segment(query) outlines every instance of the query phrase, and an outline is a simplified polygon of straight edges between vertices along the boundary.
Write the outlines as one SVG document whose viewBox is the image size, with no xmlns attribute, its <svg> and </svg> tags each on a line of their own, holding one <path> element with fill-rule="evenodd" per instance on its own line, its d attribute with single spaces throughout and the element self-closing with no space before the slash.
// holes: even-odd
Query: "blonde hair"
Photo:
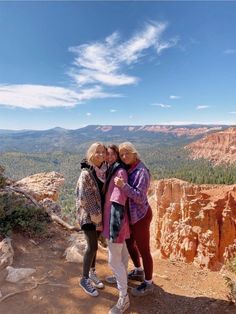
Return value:
<svg viewBox="0 0 236 314">
<path fill-rule="evenodd" d="M 104 147 L 105 150 L 106 148 L 104 144 L 100 142 L 95 142 L 97 143 L 93 143 L 88 149 L 86 154 L 86 158 L 88 162 L 93 164 L 93 158 L 95 155 L 97 148 L 100 146 Z"/>
<path fill-rule="evenodd" d="M 140 160 L 140 155 L 136 148 L 135 147 L 131 142 L 124 142 L 120 144 L 119 147 L 119 152 L 124 149 L 131 153 L 135 154 L 136 156 L 136 158 Z"/>
</svg>

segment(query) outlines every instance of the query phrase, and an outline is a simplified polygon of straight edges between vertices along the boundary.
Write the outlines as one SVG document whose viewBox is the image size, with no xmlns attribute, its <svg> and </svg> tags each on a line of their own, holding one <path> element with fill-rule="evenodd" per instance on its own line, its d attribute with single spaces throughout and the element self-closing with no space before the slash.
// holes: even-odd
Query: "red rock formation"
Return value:
<svg viewBox="0 0 236 314">
<path fill-rule="evenodd" d="M 210 126 L 196 128 L 178 127 L 171 126 L 157 125 L 154 125 L 150 126 L 146 126 L 142 127 L 142 130 L 151 132 L 160 133 L 172 133 L 172 134 L 180 137 L 181 136 L 185 136 L 194 137 L 198 135 L 202 135 L 207 133 L 211 131 L 217 130 L 221 130 L 223 128 L 221 127 L 208 127 Z"/>
<path fill-rule="evenodd" d="M 185 127 L 169 125 L 144 125 L 142 126 L 124 126 L 124 130 L 131 132 L 135 132 L 144 131 L 153 133 L 157 133 L 172 134 L 179 137 L 183 136 L 194 137 L 199 135 L 203 135 L 210 132 L 214 131 L 218 131 L 222 129 L 222 126 L 217 126 L 193 127 Z M 105 126 L 100 126 L 96 127 L 96 130 L 99 130 L 103 132 L 108 132 L 112 131 L 113 127 L 114 126 L 108 125 L 103 125 Z"/>
<path fill-rule="evenodd" d="M 224 163 L 231 164 L 236 162 L 236 127 L 233 127 L 226 130 L 210 134 L 199 140 L 185 147 L 191 150 L 191 154 L 190 155 L 192 159 L 204 158 L 212 161 L 215 165 Z"/>
<path fill-rule="evenodd" d="M 59 191 L 61 187 L 64 183 L 64 177 L 60 174 L 54 171 L 53 172 L 45 173 L 39 173 L 25 178 L 15 183 L 14 186 L 18 187 L 25 191 L 31 195 L 38 201 L 40 201 L 46 199 L 46 198 L 55 201 L 58 199 Z"/>
<path fill-rule="evenodd" d="M 154 226 L 156 237 L 156 245 L 162 257 L 181 260 L 185 262 L 194 262 L 202 267 L 206 267 L 212 269 L 218 269 L 236 250 L 236 246 L 233 245 L 236 238 L 236 185 L 227 186 L 223 185 L 196 185 L 177 179 L 164 179 L 156 182 L 156 189 L 155 193 L 157 208 L 154 212 Z"/>
<path fill-rule="evenodd" d="M 112 130 L 112 126 L 100 126 L 96 128 L 96 130 L 100 130 L 104 132 L 107 132 Z"/>
</svg>

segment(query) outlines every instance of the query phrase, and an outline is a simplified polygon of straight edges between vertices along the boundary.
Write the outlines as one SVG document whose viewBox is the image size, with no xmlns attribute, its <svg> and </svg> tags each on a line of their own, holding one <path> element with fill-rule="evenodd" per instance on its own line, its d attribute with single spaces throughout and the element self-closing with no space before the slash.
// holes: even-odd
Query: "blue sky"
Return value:
<svg viewBox="0 0 236 314">
<path fill-rule="evenodd" d="M 61 1 L 14 2 L 0 1 L 0 129 L 46 129 L 58 126 L 70 129 L 75 129 L 91 124 L 134 125 L 157 124 L 182 124 L 197 123 L 236 124 L 236 2 L 228 1 L 184 1 Z"/>
</svg>

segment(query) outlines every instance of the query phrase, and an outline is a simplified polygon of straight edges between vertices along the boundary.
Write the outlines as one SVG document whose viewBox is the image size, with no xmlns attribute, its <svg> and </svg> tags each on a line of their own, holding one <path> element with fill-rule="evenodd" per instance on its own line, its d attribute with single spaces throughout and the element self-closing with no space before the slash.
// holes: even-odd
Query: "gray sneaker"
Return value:
<svg viewBox="0 0 236 314">
<path fill-rule="evenodd" d="M 97 276 L 96 271 L 92 270 L 90 270 L 89 275 L 89 277 L 93 283 L 96 288 L 102 289 L 104 288 L 104 284 L 103 283 Z"/>
<path fill-rule="evenodd" d="M 153 293 L 154 289 L 154 286 L 152 282 L 152 284 L 148 284 L 148 283 L 144 281 L 145 282 L 141 283 L 138 287 L 134 288 L 131 290 L 131 294 L 134 296 L 145 296 Z"/>
<path fill-rule="evenodd" d="M 117 304 L 112 307 L 109 312 L 109 314 L 119 314 L 123 313 L 129 308 L 130 304 L 128 293 L 127 295 L 123 297 L 119 297 Z"/>
<path fill-rule="evenodd" d="M 98 296 L 98 292 L 94 286 L 92 284 L 91 280 L 88 278 L 83 277 L 80 281 L 80 283 L 79 284 L 82 289 L 88 294 L 94 297 Z"/>
<path fill-rule="evenodd" d="M 110 284 L 116 284 L 117 283 L 116 278 L 114 275 L 112 276 L 107 276 L 105 279 L 106 282 Z"/>
<path fill-rule="evenodd" d="M 143 282 L 144 280 L 144 276 L 145 278 L 144 271 L 142 270 L 138 270 L 134 269 L 128 273 L 128 280 L 131 280 Z"/>
</svg>

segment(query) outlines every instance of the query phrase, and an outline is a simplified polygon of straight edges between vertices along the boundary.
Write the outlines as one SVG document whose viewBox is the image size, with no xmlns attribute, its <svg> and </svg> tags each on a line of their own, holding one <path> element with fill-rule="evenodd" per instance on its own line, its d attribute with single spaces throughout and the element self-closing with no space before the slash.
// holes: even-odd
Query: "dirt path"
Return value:
<svg viewBox="0 0 236 314">
<path fill-rule="evenodd" d="M 14 237 L 13 242 L 15 257 L 13 267 L 31 267 L 36 268 L 36 274 L 33 281 L 40 283 L 34 290 L 17 294 L 0 303 L 0 314 L 78 314 L 102 314 L 107 313 L 112 305 L 117 301 L 118 291 L 114 286 L 107 284 L 96 298 L 86 295 L 78 285 L 78 281 L 81 274 L 81 265 L 73 263 L 66 263 L 64 258 L 63 253 L 68 244 L 65 240 L 67 236 L 65 232 L 61 232 L 57 226 L 50 231 L 50 236 L 35 243 L 18 235 Z M 126 313 L 150 314 L 155 313 L 167 314 L 172 313 L 178 314 L 211 313 L 215 314 L 230 313 L 236 313 L 236 307 L 227 301 L 228 290 L 222 277 L 218 272 L 211 272 L 197 269 L 192 265 L 187 265 L 182 263 L 160 260 L 154 255 L 154 279 L 155 287 L 153 295 L 141 298 L 130 297 L 131 301 L 130 309 Z M 14 284 L 7 283 L 4 279 L 6 274 L 3 270 L 0 274 L 0 290 L 3 296 L 9 293 L 31 288 L 33 284 L 18 283 Z M 100 249 L 98 253 L 97 271 L 102 279 L 111 272 L 107 264 L 107 252 Z"/>
</svg>

